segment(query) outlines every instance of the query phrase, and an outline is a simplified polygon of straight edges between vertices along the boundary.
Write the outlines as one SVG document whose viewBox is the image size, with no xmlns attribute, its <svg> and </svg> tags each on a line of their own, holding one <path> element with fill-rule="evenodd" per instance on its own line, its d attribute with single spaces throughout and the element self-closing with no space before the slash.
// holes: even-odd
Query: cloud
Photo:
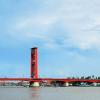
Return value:
<svg viewBox="0 0 100 100">
<path fill-rule="evenodd" d="M 4 0 L 0 7 L 0 16 L 0 28 L 1 26 L 0 33 L 0 48 L 4 48 L 8 53 L 8 57 L 6 54 L 6 58 L 9 59 L 9 58 L 13 52 L 12 51 L 16 52 L 13 48 L 18 46 L 18 48 L 14 48 L 18 50 L 23 53 L 22 48 L 29 48 L 33 46 L 34 45 L 38 46 L 40 51 L 39 55 L 42 60 L 42 64 L 40 61 L 41 68 L 41 72 L 45 73 L 49 75 L 49 74 L 53 75 L 53 73 L 57 73 L 55 74 L 59 76 L 70 75 L 76 74 L 78 72 L 80 76 L 83 73 L 88 73 L 92 69 L 90 73 L 94 73 L 99 71 L 99 52 L 96 51 L 100 49 L 100 12 L 99 14 L 100 6 L 100 1 L 96 0 L 45 0 L 39 1 L 41 0 L 29 0 L 27 3 L 27 0 L 17 1 L 13 1 L 7 2 L 7 0 Z M 24 72 L 24 67 L 22 67 L 22 69 L 16 66 L 28 66 L 26 65 L 18 64 L 13 64 L 16 68 L 13 69 L 17 71 L 11 73 L 13 75 L 14 73 L 18 76 L 22 77 L 22 74 L 28 73 L 28 67 Z M 11 72 L 11 70 L 12 62 L 15 63 L 12 58 L 12 60 L 10 61 L 5 63 L 11 63 L 11 64 L 7 65 L 4 63 L 0 65 L 5 67 L 8 66 L 6 74 Z M 42 58 L 41 58 L 41 53 L 46 53 Z M 43 68 L 43 66 L 46 66 L 47 70 L 45 72 L 45 68 Z M 51 50 L 53 54 L 49 53 L 49 51 L 50 49 Z M 48 69 L 48 67 L 51 68 L 51 73 Z M 2 55 L 4 51 L 4 55 L 5 54 L 4 50 L 1 51 Z M 24 59 L 21 63 L 25 63 Z M 1 68 L 1 70 L 5 70 L 5 68 Z M 9 47 L 12 50 L 9 52 Z M 1 59 L 3 62 L 3 59 L 1 55 Z M 29 52 L 25 51 L 25 52 L 29 54 Z M 60 72 L 64 70 L 64 73 Z M 56 55 L 55 57 L 51 55 Z M 49 49 L 47 52 L 46 49 Z M 43 64 L 43 60 L 45 61 Z M 26 59 L 28 60 L 27 56 Z M 17 52 L 16 55 L 18 55 Z M 45 51 L 44 49 L 45 46 Z"/>
<path fill-rule="evenodd" d="M 32 11 L 32 9 L 28 12 L 32 12 L 31 13 L 27 15 L 23 14 L 14 18 L 13 19 L 12 23 L 10 24 L 9 31 L 9 35 L 13 36 L 14 38 L 19 39 L 23 41 L 29 41 L 33 39 L 38 40 L 44 41 L 42 45 L 46 46 L 48 48 L 52 48 L 61 46 L 68 47 L 76 47 L 83 50 L 92 49 L 99 49 L 100 47 L 100 36 L 99 32 L 100 20 L 99 18 L 100 16 L 99 12 L 100 6 L 99 7 L 100 2 L 97 0 L 93 1 L 95 0 L 89 1 L 91 0 L 73 0 L 75 1 L 69 0 L 59 0 L 53 1 L 47 0 L 49 1 L 44 0 L 41 4 L 41 9 L 39 9 L 39 5 L 37 12 Z"/>
</svg>

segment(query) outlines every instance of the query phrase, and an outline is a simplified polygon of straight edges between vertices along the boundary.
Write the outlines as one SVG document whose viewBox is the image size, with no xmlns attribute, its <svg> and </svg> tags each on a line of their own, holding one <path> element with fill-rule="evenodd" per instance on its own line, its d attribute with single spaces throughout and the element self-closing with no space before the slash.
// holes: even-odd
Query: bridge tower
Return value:
<svg viewBox="0 0 100 100">
<path fill-rule="evenodd" d="M 32 48 L 31 49 L 31 78 L 38 78 L 38 48 L 36 47 Z"/>
<path fill-rule="evenodd" d="M 31 67 L 30 65 L 31 69 L 30 68 L 31 72 L 31 74 L 30 72 L 31 76 L 32 79 L 37 79 L 38 77 L 38 48 L 36 47 L 32 48 L 31 49 Z M 30 80 L 30 87 L 34 87 L 39 86 L 39 82 L 31 82 Z"/>
</svg>

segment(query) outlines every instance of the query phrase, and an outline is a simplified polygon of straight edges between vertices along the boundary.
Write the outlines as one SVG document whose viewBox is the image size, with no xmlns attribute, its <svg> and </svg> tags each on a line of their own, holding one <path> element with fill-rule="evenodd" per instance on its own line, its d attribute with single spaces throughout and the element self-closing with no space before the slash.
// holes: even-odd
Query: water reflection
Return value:
<svg viewBox="0 0 100 100">
<path fill-rule="evenodd" d="M 31 94 L 31 99 L 34 100 L 39 100 L 39 94 L 40 88 L 38 87 L 32 87 L 34 88 L 30 88 Z"/>
</svg>

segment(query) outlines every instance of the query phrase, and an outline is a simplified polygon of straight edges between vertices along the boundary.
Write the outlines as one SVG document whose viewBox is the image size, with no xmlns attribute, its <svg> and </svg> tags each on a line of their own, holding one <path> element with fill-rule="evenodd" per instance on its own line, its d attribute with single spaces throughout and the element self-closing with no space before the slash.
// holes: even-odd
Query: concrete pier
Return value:
<svg viewBox="0 0 100 100">
<path fill-rule="evenodd" d="M 40 87 L 39 82 L 34 82 L 30 84 L 30 87 L 39 87 L 39 85 Z"/>
<path fill-rule="evenodd" d="M 69 85 L 68 81 L 67 83 L 66 81 L 63 86 L 66 87 L 70 86 Z"/>
<path fill-rule="evenodd" d="M 93 83 L 93 86 L 97 86 L 97 83 Z"/>
</svg>

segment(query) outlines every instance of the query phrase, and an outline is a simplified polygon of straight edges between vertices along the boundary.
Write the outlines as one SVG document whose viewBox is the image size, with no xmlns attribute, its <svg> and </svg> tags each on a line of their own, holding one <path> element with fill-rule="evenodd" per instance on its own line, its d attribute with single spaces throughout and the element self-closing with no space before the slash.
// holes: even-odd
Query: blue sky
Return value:
<svg viewBox="0 0 100 100">
<path fill-rule="evenodd" d="M 100 76 L 100 21 L 100 1 L 98 0 L 0 0 L 0 77 L 29 77 L 30 75 L 30 48 L 36 46 L 38 47 L 39 57 L 39 76 L 42 77 L 56 77 L 79 76 L 96 75 Z"/>
</svg>

